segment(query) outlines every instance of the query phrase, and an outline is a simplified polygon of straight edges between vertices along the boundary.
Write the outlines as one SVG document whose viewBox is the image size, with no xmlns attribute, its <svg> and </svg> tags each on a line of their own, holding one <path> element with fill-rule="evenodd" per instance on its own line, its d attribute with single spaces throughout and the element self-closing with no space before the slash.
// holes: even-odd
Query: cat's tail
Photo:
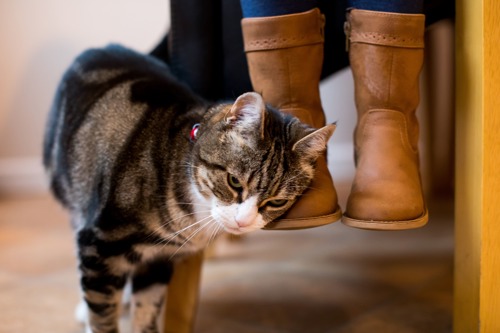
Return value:
<svg viewBox="0 0 500 333">
<path fill-rule="evenodd" d="M 47 121 L 45 129 L 43 144 L 43 164 L 47 172 L 51 172 L 53 165 L 53 160 L 56 153 L 56 144 L 58 133 L 62 124 L 62 120 L 60 119 L 62 114 L 61 110 L 61 106 L 63 102 L 61 97 L 61 93 L 62 87 L 58 87 L 58 90 L 54 99 L 53 103 L 49 112 Z"/>
</svg>

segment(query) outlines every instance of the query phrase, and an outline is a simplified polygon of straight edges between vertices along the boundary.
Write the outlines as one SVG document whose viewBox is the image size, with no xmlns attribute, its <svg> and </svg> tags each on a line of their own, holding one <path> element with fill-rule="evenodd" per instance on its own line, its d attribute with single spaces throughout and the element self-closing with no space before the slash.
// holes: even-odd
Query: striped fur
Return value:
<svg viewBox="0 0 500 333">
<path fill-rule="evenodd" d="M 313 175 L 315 160 L 324 149 L 333 129 L 328 126 L 319 130 L 310 129 L 291 116 L 285 116 L 265 105 L 257 93 L 242 94 L 234 103 L 208 104 L 172 77 L 167 66 L 151 57 L 145 56 L 115 45 L 100 49 L 91 49 L 78 57 L 62 79 L 48 121 L 44 145 L 44 161 L 55 197 L 69 210 L 76 235 L 83 296 L 88 308 L 88 332 L 118 332 L 117 322 L 122 291 L 127 281 L 131 281 L 135 302 L 134 332 L 158 332 L 157 321 L 163 301 L 163 290 L 170 280 L 174 260 L 200 250 L 223 231 L 239 234 L 259 229 L 285 212 L 307 187 Z M 190 140 L 191 127 L 198 122 L 201 126 L 196 141 Z"/>
</svg>

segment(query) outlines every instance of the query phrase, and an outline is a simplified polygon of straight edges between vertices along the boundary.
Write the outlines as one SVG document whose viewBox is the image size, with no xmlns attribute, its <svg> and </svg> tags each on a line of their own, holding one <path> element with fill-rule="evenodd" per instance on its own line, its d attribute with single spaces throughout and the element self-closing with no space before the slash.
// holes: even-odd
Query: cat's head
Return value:
<svg viewBox="0 0 500 333">
<path fill-rule="evenodd" d="M 200 127 L 193 154 L 192 174 L 197 194 L 209 203 L 212 217 L 229 233 L 239 234 L 263 228 L 268 223 L 283 214 L 307 188 L 313 177 L 317 158 L 324 152 L 328 141 L 335 129 L 335 125 L 331 124 L 319 129 L 312 128 L 300 122 L 297 118 L 284 114 L 266 106 L 261 96 L 256 93 L 247 93 L 242 95 L 231 105 L 220 105 L 208 112 L 204 124 Z"/>
</svg>

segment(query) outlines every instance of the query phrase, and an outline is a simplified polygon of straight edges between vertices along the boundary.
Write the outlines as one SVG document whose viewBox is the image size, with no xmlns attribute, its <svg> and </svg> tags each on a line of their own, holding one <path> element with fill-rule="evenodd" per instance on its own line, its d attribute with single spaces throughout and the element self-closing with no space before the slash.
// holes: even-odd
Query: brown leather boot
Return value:
<svg viewBox="0 0 500 333">
<path fill-rule="evenodd" d="M 378 230 L 396 230 L 417 228 L 427 223 L 428 215 L 423 196 L 419 168 L 418 140 L 419 132 L 415 111 L 419 101 L 419 76 L 423 62 L 424 36 L 424 15 L 403 14 L 379 12 L 354 9 L 350 11 L 345 25 L 351 66 L 355 84 L 355 98 L 358 115 L 358 121 L 355 133 L 355 157 L 357 169 L 342 223 L 353 227 Z"/>
<path fill-rule="evenodd" d="M 325 126 L 325 116 L 322 109 L 319 92 L 319 84 L 323 58 L 323 49 L 324 39 L 323 34 L 324 18 L 317 8 L 303 13 L 279 16 L 255 18 L 246 18 L 242 20 L 243 37 L 252 85 L 255 91 L 261 93 L 266 102 L 276 107 L 281 111 L 296 116 L 303 122 L 317 128 Z M 337 196 L 332 179 L 328 170 L 325 158 L 320 158 L 317 163 L 317 168 L 315 176 L 310 187 L 283 217 L 268 224 L 265 229 L 281 230 L 309 228 L 331 223 L 340 219 L 342 214 L 337 201 Z"/>
</svg>

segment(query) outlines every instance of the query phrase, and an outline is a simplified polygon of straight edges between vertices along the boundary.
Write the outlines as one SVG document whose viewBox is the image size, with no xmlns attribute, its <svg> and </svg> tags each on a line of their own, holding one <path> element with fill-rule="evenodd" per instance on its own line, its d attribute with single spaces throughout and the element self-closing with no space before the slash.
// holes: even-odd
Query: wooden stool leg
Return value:
<svg viewBox="0 0 500 333">
<path fill-rule="evenodd" d="M 201 252 L 179 262 L 174 265 L 174 272 L 168 287 L 166 308 L 164 320 L 164 333 L 188 333 L 192 332 L 196 316 L 199 288 L 204 254 Z"/>
</svg>

